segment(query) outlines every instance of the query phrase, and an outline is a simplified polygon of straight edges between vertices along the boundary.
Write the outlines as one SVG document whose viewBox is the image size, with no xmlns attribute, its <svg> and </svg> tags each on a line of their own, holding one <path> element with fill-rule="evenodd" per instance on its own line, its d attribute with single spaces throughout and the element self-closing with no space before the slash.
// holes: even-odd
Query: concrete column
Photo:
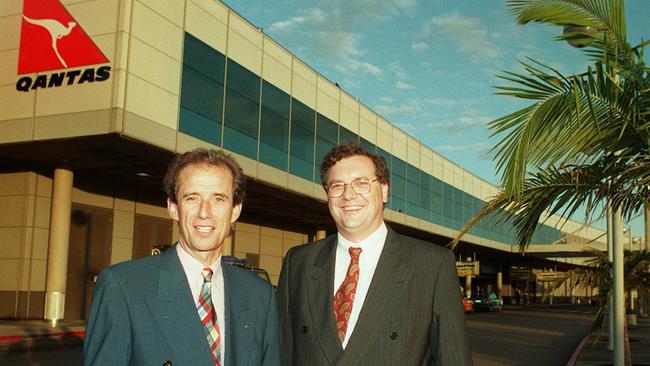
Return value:
<svg viewBox="0 0 650 366">
<path fill-rule="evenodd" d="M 613 236 L 613 277 L 614 333 L 613 331 L 614 341 L 613 366 L 625 366 L 625 310 L 624 277 L 624 263 L 622 210 L 620 207 L 614 211 L 612 228 Z"/>
<path fill-rule="evenodd" d="M 68 259 L 73 180 L 73 172 L 62 165 L 54 170 L 52 201 L 50 216 L 49 241 L 46 280 L 46 293 L 44 319 L 55 325 L 64 318 L 66 283 Z"/>
<path fill-rule="evenodd" d="M 650 248 L 650 204 L 646 203 L 645 208 L 644 222 L 645 240 L 644 245 L 641 249 L 649 250 Z"/>
<path fill-rule="evenodd" d="M 472 277 L 471 275 L 467 275 L 465 278 L 465 296 L 467 297 L 471 297 L 472 295 Z M 473 259 L 471 257 L 467 257 L 466 260 L 468 262 L 472 262 Z"/>
<path fill-rule="evenodd" d="M 644 224 L 645 222 L 644 229 L 645 237 L 643 245 L 640 245 L 640 250 L 650 250 L 650 203 L 646 203 L 645 207 Z M 648 292 L 641 292 L 639 299 L 641 305 L 640 308 L 640 314 L 643 318 L 647 316 L 648 306 Z"/>
<path fill-rule="evenodd" d="M 501 297 L 503 284 L 502 283 L 502 273 L 501 269 L 498 273 L 497 271 L 497 280 L 496 295 L 500 297 Z"/>
<path fill-rule="evenodd" d="M 315 240 L 317 241 L 325 238 L 326 236 L 326 231 L 324 230 L 317 230 L 315 236 Z"/>
<path fill-rule="evenodd" d="M 610 264 L 613 262 L 613 213 L 611 207 L 608 202 L 607 207 L 607 246 L 608 260 Z M 611 351 L 614 349 L 614 307 L 613 298 L 614 297 L 610 296 L 608 302 L 608 320 L 607 318 L 608 326 L 608 342 L 607 349 Z M 613 285 L 613 271 L 610 275 L 611 282 Z"/>
</svg>

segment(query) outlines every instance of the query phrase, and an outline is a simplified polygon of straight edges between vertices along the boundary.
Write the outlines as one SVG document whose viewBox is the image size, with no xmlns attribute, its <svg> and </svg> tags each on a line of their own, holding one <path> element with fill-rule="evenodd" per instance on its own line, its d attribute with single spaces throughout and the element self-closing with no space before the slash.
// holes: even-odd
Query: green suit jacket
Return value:
<svg viewBox="0 0 650 366">
<path fill-rule="evenodd" d="M 214 366 L 207 341 L 196 309 L 186 277 L 174 247 L 161 254 L 122 263 L 106 268 L 99 277 L 95 290 L 84 343 L 85 365 L 163 365 Z M 249 271 L 222 264 L 224 280 L 226 325 L 225 334 L 225 360 L 227 365 L 255 365 L 276 366 L 280 364 L 277 330 L 277 317 L 275 291 L 272 286 Z"/>
<path fill-rule="evenodd" d="M 373 365 L 408 366 L 425 365 L 464 366 L 472 364 L 466 333 L 454 257 L 450 250 L 430 243 L 397 234 L 389 228 L 387 238 L 357 322 L 345 350 L 341 346 L 336 330 L 332 304 L 335 254 L 337 241 L 335 234 L 320 241 L 292 248 L 285 257 L 278 289 L 278 298 L 283 366 Z"/>
</svg>

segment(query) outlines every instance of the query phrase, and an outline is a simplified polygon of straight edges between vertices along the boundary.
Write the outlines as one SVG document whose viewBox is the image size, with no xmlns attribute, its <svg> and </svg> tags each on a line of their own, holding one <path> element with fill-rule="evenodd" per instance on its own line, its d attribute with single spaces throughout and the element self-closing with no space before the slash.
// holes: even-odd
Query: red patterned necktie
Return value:
<svg viewBox="0 0 650 366">
<path fill-rule="evenodd" d="M 216 366 L 221 366 L 221 350 L 220 333 L 218 325 L 215 318 L 215 313 L 211 297 L 211 281 L 213 272 L 208 266 L 201 271 L 204 278 L 204 282 L 198 299 L 197 308 L 210 349 L 214 361 Z"/>
<path fill-rule="evenodd" d="M 333 307 L 336 323 L 337 333 L 342 344 L 344 341 L 353 304 L 355 297 L 359 275 L 359 257 L 362 251 L 362 248 L 354 248 L 350 247 L 348 251 L 351 257 L 350 263 L 347 270 L 346 277 L 337 291 L 334 296 Z"/>
</svg>

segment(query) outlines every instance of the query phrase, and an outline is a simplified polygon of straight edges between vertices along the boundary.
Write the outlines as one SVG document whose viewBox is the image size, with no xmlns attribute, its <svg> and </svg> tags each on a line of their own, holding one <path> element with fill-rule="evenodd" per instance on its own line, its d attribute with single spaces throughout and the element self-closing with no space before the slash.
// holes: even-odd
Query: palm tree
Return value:
<svg viewBox="0 0 650 366">
<path fill-rule="evenodd" d="M 598 307 L 594 321 L 593 327 L 600 332 L 609 306 L 609 299 L 612 295 L 612 285 L 611 276 L 612 264 L 609 260 L 606 253 L 590 248 L 584 256 L 590 257 L 586 262 L 586 267 L 577 268 L 568 271 L 565 277 L 556 281 L 548 288 L 542 301 L 556 290 L 565 284 L 571 288 L 578 286 L 590 286 L 597 291 L 597 301 Z M 642 293 L 650 292 L 650 272 L 646 271 L 650 263 L 650 252 L 645 250 L 641 251 L 625 251 L 624 256 L 624 285 L 625 291 L 629 294 L 631 290 L 636 290 Z"/>
<path fill-rule="evenodd" d="M 520 252 L 526 250 L 537 227 L 551 214 L 559 214 L 567 219 L 586 207 L 585 222 L 603 214 L 603 207 L 610 206 L 614 212 L 622 212 L 628 219 L 641 210 L 649 200 L 650 165 L 650 75 L 643 59 L 643 50 L 649 41 L 632 47 L 627 41 L 623 0 L 509 0 L 507 4 L 519 24 L 534 22 L 562 26 L 565 32 L 556 39 L 586 45 L 585 52 L 593 63 L 582 74 L 566 75 L 532 58 L 522 63 L 525 73 L 504 72 L 497 76 L 509 84 L 498 88 L 498 94 L 532 101 L 531 105 L 491 122 L 488 128 L 501 139 L 494 148 L 498 170 L 502 177 L 502 192 L 490 200 L 485 207 L 468 222 L 454 240 L 453 245 L 479 220 L 496 215 L 502 221 L 511 221 L 516 232 Z M 622 327 L 616 321 L 614 364 L 621 364 L 620 336 Z"/>
<path fill-rule="evenodd" d="M 627 42 L 623 0 L 510 0 L 507 4 L 519 24 L 537 22 L 563 26 L 567 31 L 556 39 L 590 43 L 584 50 L 593 63 L 583 74 L 564 75 L 557 70 L 533 59 L 521 62 L 526 73 L 504 72 L 496 76 L 510 84 L 497 87 L 499 95 L 531 100 L 533 104 L 491 122 L 489 126 L 495 136 L 502 137 L 493 149 L 502 181 L 502 192 L 491 199 L 481 212 L 467 223 L 456 238 L 454 244 L 475 224 L 485 217 L 496 214 L 500 221 L 511 221 L 516 231 L 520 250 L 525 251 L 537 227 L 551 214 L 559 214 L 567 218 L 586 208 L 586 220 L 591 221 L 593 215 L 601 215 L 606 202 L 617 208 L 628 218 L 641 210 L 650 197 L 648 187 L 650 180 L 650 77 L 643 59 L 643 48 L 649 41 L 633 47 Z"/>
</svg>

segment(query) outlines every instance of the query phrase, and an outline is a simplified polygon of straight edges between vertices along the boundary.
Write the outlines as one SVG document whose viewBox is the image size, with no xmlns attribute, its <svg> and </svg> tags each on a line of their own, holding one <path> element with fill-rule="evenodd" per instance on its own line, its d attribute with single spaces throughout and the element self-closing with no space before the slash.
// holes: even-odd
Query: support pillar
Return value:
<svg viewBox="0 0 650 366">
<path fill-rule="evenodd" d="M 640 248 L 643 250 L 650 250 L 650 204 L 646 203 L 645 207 L 644 224 L 644 228 L 645 236 L 644 245 Z"/>
<path fill-rule="evenodd" d="M 614 328 L 614 341 L 613 366 L 625 366 L 625 305 L 624 282 L 624 261 L 622 209 L 619 207 L 614 211 L 612 228 L 613 236 L 613 270 L 614 274 L 613 279 Z"/>
<path fill-rule="evenodd" d="M 465 278 L 465 297 L 469 297 L 468 298 L 472 296 L 472 276 L 470 275 L 466 275 Z M 472 262 L 472 258 L 470 257 L 469 257 L 465 260 L 468 262 Z"/>
<path fill-rule="evenodd" d="M 644 220 L 644 239 L 640 242 L 639 249 L 641 251 L 645 251 L 650 250 L 650 243 L 649 245 L 650 237 L 650 203 L 645 203 Z M 639 315 L 642 317 L 647 317 L 648 307 L 648 297 L 649 293 L 647 291 L 639 292 Z M 650 265 L 647 269 L 650 270 Z"/>
<path fill-rule="evenodd" d="M 610 264 L 613 262 L 613 215 L 610 204 L 607 204 L 607 248 L 608 260 Z M 608 342 L 607 349 L 611 351 L 614 349 L 614 311 L 613 296 L 608 297 Z M 610 280 L 613 285 L 613 269 L 611 274 L 610 272 Z"/>
<path fill-rule="evenodd" d="M 45 305 L 44 319 L 55 325 L 64 318 L 66 284 L 68 260 L 73 180 L 73 172 L 66 167 L 65 163 L 54 169 L 52 199 L 50 218 L 49 239 L 48 250 Z"/>
<path fill-rule="evenodd" d="M 324 230 L 317 230 L 315 236 L 315 240 L 317 241 L 325 238 L 326 236 L 326 231 Z"/>
<path fill-rule="evenodd" d="M 496 291 L 496 295 L 499 297 L 501 297 L 503 284 L 502 283 L 502 272 L 500 269 L 497 273 L 497 277 L 496 281 L 497 281 Z"/>
</svg>

